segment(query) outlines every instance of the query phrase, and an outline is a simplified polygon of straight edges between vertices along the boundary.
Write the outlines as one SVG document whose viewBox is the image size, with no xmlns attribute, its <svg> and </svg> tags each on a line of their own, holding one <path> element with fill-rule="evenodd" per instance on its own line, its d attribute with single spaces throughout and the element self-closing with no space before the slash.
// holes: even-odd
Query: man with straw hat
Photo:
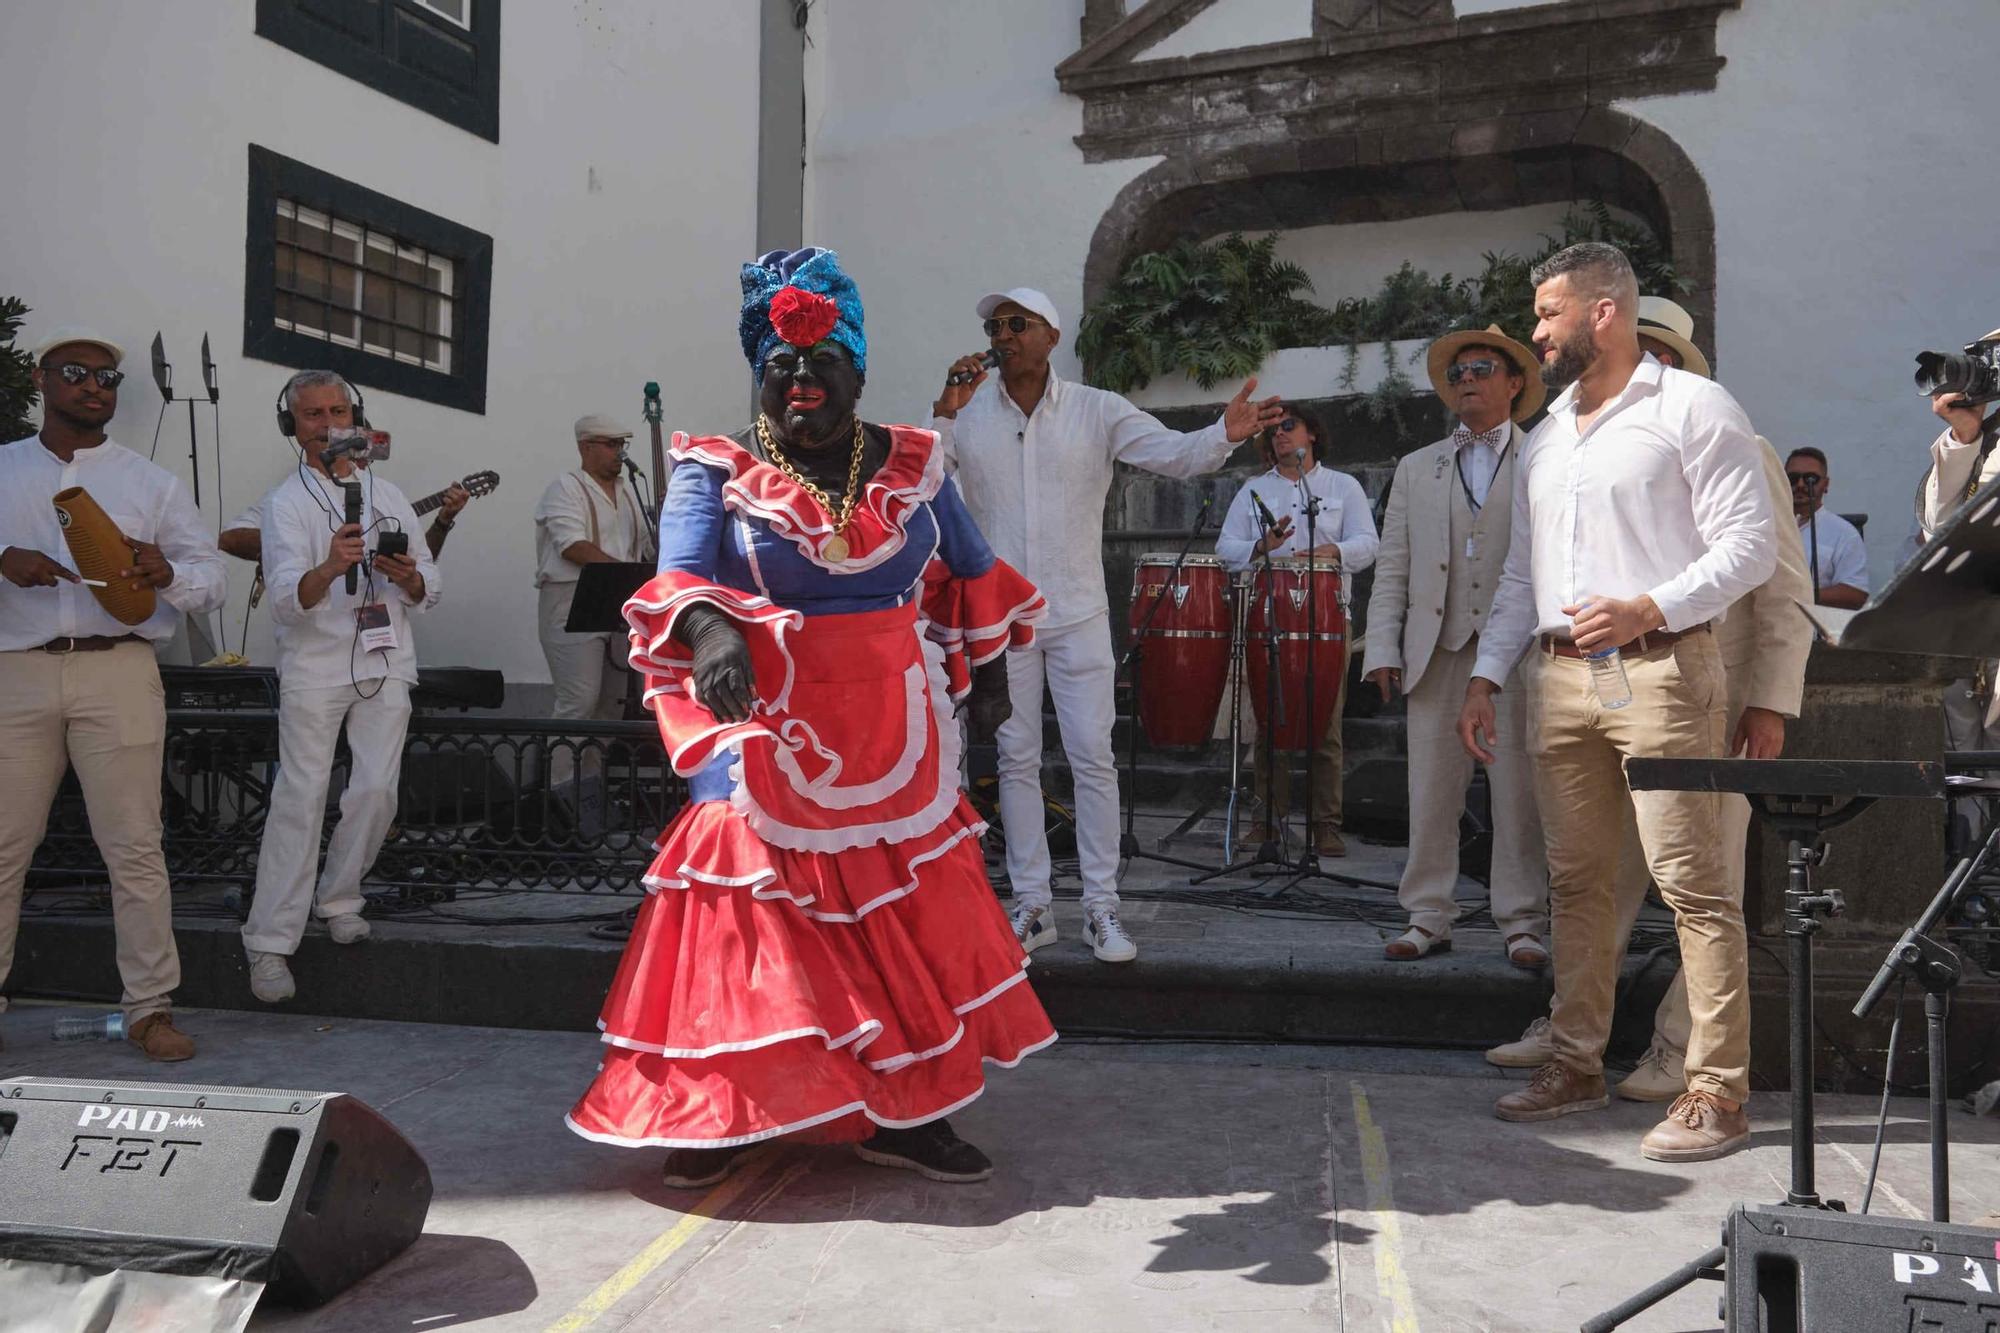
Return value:
<svg viewBox="0 0 2000 1333">
<path fill-rule="evenodd" d="M 1388 700 L 1400 689 L 1408 695 L 1409 857 L 1398 890 L 1410 927 L 1385 947 L 1386 958 L 1409 961 L 1450 949 L 1459 863 L 1458 825 L 1474 763 L 1457 738 L 1456 724 L 1510 538 L 1514 470 L 1524 422 L 1538 413 L 1546 395 L 1533 352 L 1494 326 L 1446 334 L 1430 346 L 1426 364 L 1434 390 L 1459 419 L 1452 434 L 1402 458 L 1392 484 L 1369 606 L 1362 673 Z M 1508 712 L 1488 769 L 1493 815 L 1491 906 L 1511 963 L 1528 969 L 1546 965 L 1547 875 L 1542 829 L 1526 755 L 1522 691 L 1510 688 L 1499 696 Z"/>
</svg>

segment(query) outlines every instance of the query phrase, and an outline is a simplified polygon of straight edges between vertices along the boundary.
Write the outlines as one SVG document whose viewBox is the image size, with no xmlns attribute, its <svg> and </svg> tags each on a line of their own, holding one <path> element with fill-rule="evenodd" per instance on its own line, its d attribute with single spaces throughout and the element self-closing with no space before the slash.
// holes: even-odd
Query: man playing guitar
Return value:
<svg viewBox="0 0 2000 1333">
<path fill-rule="evenodd" d="M 438 557 L 458 514 L 472 497 L 489 495 L 498 487 L 498 473 L 489 470 L 472 474 L 442 490 L 413 501 L 412 508 L 419 516 L 435 509 L 440 511 L 426 530 L 425 539 L 434 560 Z M 261 562 L 262 554 L 260 505 L 252 505 L 236 517 L 219 535 L 218 544 L 224 553 L 254 563 Z"/>
</svg>

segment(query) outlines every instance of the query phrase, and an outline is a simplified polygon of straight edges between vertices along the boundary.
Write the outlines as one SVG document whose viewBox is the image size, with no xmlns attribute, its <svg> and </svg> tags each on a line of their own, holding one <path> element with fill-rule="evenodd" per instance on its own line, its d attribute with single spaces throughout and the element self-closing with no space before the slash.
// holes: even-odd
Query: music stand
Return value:
<svg viewBox="0 0 2000 1333">
<path fill-rule="evenodd" d="M 568 633 L 625 635 L 629 628 L 623 616 L 622 606 L 656 573 L 652 565 L 635 562 L 601 562 L 584 565 L 564 628 Z M 638 683 L 637 673 L 627 673 L 627 715 L 636 715 Z"/>
</svg>

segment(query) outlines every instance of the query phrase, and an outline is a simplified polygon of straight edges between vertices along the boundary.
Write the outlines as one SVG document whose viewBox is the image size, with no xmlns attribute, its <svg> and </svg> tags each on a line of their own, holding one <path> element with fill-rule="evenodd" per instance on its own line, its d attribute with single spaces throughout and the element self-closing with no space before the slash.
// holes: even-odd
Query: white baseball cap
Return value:
<svg viewBox="0 0 2000 1333">
<path fill-rule="evenodd" d="M 34 364 L 40 365 L 51 351 L 69 344 L 87 344 L 97 346 L 113 356 L 114 366 L 123 362 L 125 352 L 119 344 L 88 330 L 74 327 L 65 327 L 57 330 L 37 345 L 32 352 Z"/>
<path fill-rule="evenodd" d="M 976 306 L 976 313 L 982 320 L 992 317 L 993 313 L 1001 304 L 1011 302 L 1037 315 L 1059 332 L 1062 326 L 1055 304 L 1048 296 L 1039 290 L 1023 287 L 1005 291 L 988 293 L 980 298 Z"/>
<path fill-rule="evenodd" d="M 633 432 L 608 414 L 588 414 L 577 419 L 574 424 L 574 434 L 577 441 L 588 438 L 627 439 L 632 438 Z"/>
</svg>

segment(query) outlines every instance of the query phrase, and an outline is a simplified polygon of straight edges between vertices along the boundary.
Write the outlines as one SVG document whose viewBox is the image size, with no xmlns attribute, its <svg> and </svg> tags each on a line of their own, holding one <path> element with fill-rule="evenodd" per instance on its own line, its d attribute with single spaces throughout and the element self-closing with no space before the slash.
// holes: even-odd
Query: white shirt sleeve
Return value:
<svg viewBox="0 0 2000 1333">
<path fill-rule="evenodd" d="M 262 525 L 262 500 L 246 508 L 224 525 L 223 531 L 242 530 L 259 531 Z"/>
<path fill-rule="evenodd" d="M 183 614 L 200 614 L 220 606 L 226 595 L 227 568 L 220 551 L 187 492 L 177 478 L 171 478 L 158 520 L 154 541 L 174 569 L 174 581 L 160 590 L 160 595 Z"/>
<path fill-rule="evenodd" d="M 938 435 L 938 445 L 946 473 L 955 473 L 957 469 L 957 453 L 955 441 L 955 419 L 941 416 L 933 416 L 928 424 L 929 428 Z"/>
<path fill-rule="evenodd" d="M 1869 589 L 1868 557 L 1864 540 L 1859 531 L 1843 521 L 1843 530 L 1830 572 L 1831 581 L 1865 591 Z"/>
<path fill-rule="evenodd" d="M 1539 622 L 1532 576 L 1533 535 L 1531 529 L 1526 443 L 1513 475 L 1513 511 L 1509 544 L 1501 576 L 1489 613 L 1485 632 L 1481 634 L 1473 674 L 1502 688 L 1534 638 Z"/>
<path fill-rule="evenodd" d="M 1754 431 L 1738 403 L 1719 385 L 1705 384 L 1690 404 L 1682 438 L 1682 470 L 1688 484 L 1695 527 L 1708 549 L 1685 569 L 1649 591 L 1669 631 L 1680 631 L 1718 617 L 1739 599 L 1770 578 L 1777 561 L 1774 514 Z"/>
<path fill-rule="evenodd" d="M 1215 553 L 1232 570 L 1242 571 L 1251 564 L 1253 548 L 1262 535 L 1262 525 L 1253 511 L 1251 486 L 1247 481 L 1235 494 L 1227 510 L 1216 540 Z"/>
<path fill-rule="evenodd" d="M 305 522 L 297 506 L 286 503 L 289 496 L 281 492 L 269 498 L 265 515 L 267 525 L 263 535 L 263 560 L 273 616 L 280 624 L 291 626 L 306 623 L 314 611 L 299 604 L 298 585 L 302 577 L 327 556 L 333 536 L 323 515 L 313 514 L 319 521 L 316 527 Z"/>
<path fill-rule="evenodd" d="M 1221 420 L 1196 432 L 1173 432 L 1152 416 L 1115 394 L 1099 392 L 1101 437 L 1109 443 L 1112 459 L 1161 475 L 1188 478 L 1220 470 L 1233 449 Z"/>
<path fill-rule="evenodd" d="M 572 474 L 567 472 L 557 476 L 544 492 L 534 514 L 535 521 L 546 528 L 557 555 L 576 543 L 589 540 L 588 498 L 583 495 Z"/>
<path fill-rule="evenodd" d="M 1366 492 L 1357 479 L 1345 473 L 1335 473 L 1335 484 L 1343 492 L 1341 526 L 1336 538 L 1343 570 L 1351 573 L 1366 570 L 1374 564 L 1381 544 Z"/>
</svg>

